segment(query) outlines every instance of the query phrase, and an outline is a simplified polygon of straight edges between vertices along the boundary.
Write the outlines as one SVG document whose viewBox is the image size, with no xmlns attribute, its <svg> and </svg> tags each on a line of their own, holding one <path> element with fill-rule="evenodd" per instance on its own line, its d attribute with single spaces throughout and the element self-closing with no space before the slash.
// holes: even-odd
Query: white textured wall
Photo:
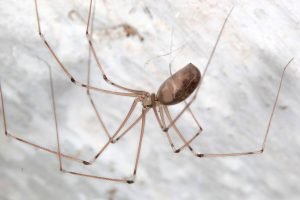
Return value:
<svg viewBox="0 0 300 200">
<path fill-rule="evenodd" d="M 171 33 L 174 29 L 173 49 L 186 45 L 173 62 L 173 71 L 191 62 L 203 70 L 220 28 L 230 8 L 235 4 L 235 8 L 228 22 L 198 97 L 192 107 L 204 129 L 203 135 L 192 144 L 196 150 L 206 152 L 227 152 L 246 151 L 258 149 L 262 140 L 282 69 L 291 57 L 296 57 L 286 74 L 281 95 L 264 155 L 229 158 L 197 158 L 187 151 L 177 154 L 172 153 L 166 138 L 157 124 L 151 111 L 147 118 L 146 130 L 136 183 L 132 185 L 113 183 L 59 173 L 57 157 L 36 149 L 4 136 L 1 115 L 0 156 L 0 200 L 28 199 L 32 200 L 49 199 L 79 200 L 102 199 L 132 200 L 139 199 L 147 200 L 220 199 L 236 200 L 285 199 L 294 200 L 300 197 L 300 159 L 299 115 L 300 101 L 300 56 L 300 2 L 296 0 L 285 1 L 281 0 L 225 1 L 179 0 L 165 1 L 97 1 L 94 38 L 96 49 L 109 77 L 125 86 L 155 92 L 164 79 L 168 77 L 169 56 L 162 57 L 144 65 L 150 58 L 169 52 Z M 57 110 L 63 152 L 88 160 L 106 140 L 105 136 L 97 120 L 84 90 L 72 85 L 47 50 L 38 36 L 33 1 L 0 0 L 0 79 L 4 92 L 8 129 L 19 136 L 56 150 L 54 123 L 50 97 L 48 70 L 42 59 L 51 65 L 54 75 Z M 61 1 L 57 0 L 50 1 L 40 0 L 40 13 L 43 32 L 56 53 L 69 70 L 82 82 L 86 82 L 88 47 L 85 35 L 85 24 L 79 19 L 87 17 L 88 1 L 70 0 Z M 75 163 L 64 161 L 64 167 L 96 175 L 129 176 L 132 171 L 138 136 L 138 127 L 118 144 L 112 146 L 95 166 L 89 167 Z M 121 98 L 109 95 L 94 94 L 96 103 L 109 129 L 115 130 L 129 107 L 131 98 Z M 136 37 L 125 37 L 120 30 L 104 32 L 103 29 L 125 22 L 134 26 L 145 39 L 143 43 Z M 92 59 L 92 84 L 112 90 L 102 79 Z M 179 124 L 186 135 L 194 128 L 194 123 L 188 118 L 183 118 Z M 72 9 L 80 15 L 67 16 Z M 147 6 L 151 15 L 144 10 Z"/>
</svg>

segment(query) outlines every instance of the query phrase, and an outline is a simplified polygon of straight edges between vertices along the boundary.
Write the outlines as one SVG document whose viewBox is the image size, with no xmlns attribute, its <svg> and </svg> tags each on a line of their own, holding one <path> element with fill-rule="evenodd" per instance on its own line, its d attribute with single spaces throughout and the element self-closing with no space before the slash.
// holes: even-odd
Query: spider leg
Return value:
<svg viewBox="0 0 300 200">
<path fill-rule="evenodd" d="M 203 131 L 203 128 L 202 127 L 195 116 L 190 107 L 187 108 L 188 112 L 189 112 L 196 123 L 201 132 Z M 187 104 L 186 100 L 185 103 L 186 104 Z"/>
<path fill-rule="evenodd" d="M 111 143 L 115 143 L 121 139 L 123 136 L 124 138 L 124 134 L 125 136 L 129 131 L 130 130 L 142 119 L 142 113 L 132 124 L 117 137 L 114 138 L 116 139 L 111 139 L 110 143 L 111 141 Z M 149 110 L 146 110 L 147 113 Z"/>
<path fill-rule="evenodd" d="M 86 90 L 86 93 L 89 99 L 91 105 L 96 115 L 98 120 L 104 131 L 109 140 L 111 139 L 110 133 L 109 132 L 98 110 L 95 104 L 89 88 L 90 84 L 90 79 L 91 61 L 91 49 L 89 45 L 88 52 L 88 58 L 87 69 L 88 67 L 87 74 L 87 83 L 86 85 L 88 86 Z M 91 25 L 91 34 L 93 31 L 93 22 Z M 93 19 L 94 17 L 94 12 L 93 13 L 92 18 Z M 94 6 L 93 8 L 93 12 L 94 10 L 95 8 Z"/>
<path fill-rule="evenodd" d="M 87 94 L 94 111 L 97 117 L 97 118 L 105 132 L 111 143 L 115 143 L 122 137 L 134 126 L 140 121 L 142 117 L 142 113 L 136 120 L 133 124 L 131 124 L 129 128 L 122 132 L 118 138 L 114 139 L 112 139 L 107 128 L 106 127 L 104 123 L 96 106 L 92 97 L 92 95 L 89 88 L 87 88 Z M 88 60 L 88 67 L 87 82 L 87 86 L 91 85 L 90 84 L 90 78 L 91 60 L 92 50 L 90 46 L 89 45 Z M 95 4 L 94 4 L 92 12 L 88 12 L 91 14 L 92 22 L 90 26 L 90 30 L 92 36 L 93 33 L 93 20 L 94 16 Z"/>
<path fill-rule="evenodd" d="M 139 163 L 141 148 L 144 134 L 145 124 L 145 119 L 148 108 L 143 108 L 142 113 L 142 123 L 140 136 L 138 146 L 135 162 L 134 166 L 133 175 L 131 179 L 122 179 L 110 178 L 101 176 L 97 176 L 88 174 L 80 173 L 63 169 L 62 168 L 62 172 L 85 177 L 93 178 L 105 180 L 119 182 L 124 182 L 130 184 L 134 183 L 137 172 L 138 167 Z M 107 144 L 109 144 L 108 142 Z"/>
<path fill-rule="evenodd" d="M 192 146 L 191 148 L 190 143 L 198 136 L 199 136 L 202 131 L 202 129 L 199 123 L 196 119 L 197 118 L 193 118 L 196 123 L 198 126 L 199 130 L 194 135 L 191 139 L 187 140 L 185 138 L 181 132 L 175 124 L 172 127 L 180 138 L 184 143 L 181 147 L 175 150 L 175 153 L 179 153 L 183 148 L 187 147 L 192 151 L 193 151 Z M 162 106 L 169 121 L 171 122 L 172 120 L 171 114 L 170 113 L 167 107 L 168 106 Z M 168 138 L 171 136 L 168 136 L 169 135 L 168 130 L 164 130 L 166 133 L 168 137 Z M 193 113 L 191 112 L 190 112 L 191 114 Z"/>
<path fill-rule="evenodd" d="M 114 143 L 118 141 L 127 133 L 128 133 L 128 131 L 132 129 L 142 118 L 142 113 L 127 129 L 121 133 L 118 137 L 113 140 L 112 139 L 112 143 Z"/>
<path fill-rule="evenodd" d="M 72 83 L 73 83 L 78 86 L 90 89 L 91 90 L 102 92 L 115 95 L 133 97 L 138 97 L 139 95 L 135 93 L 131 92 L 129 93 L 119 92 L 107 90 L 92 86 L 87 86 L 87 85 L 80 82 L 75 79 L 60 60 L 47 41 L 42 32 L 40 24 L 40 19 L 39 15 L 38 8 L 37 0 L 34 0 L 35 5 L 35 9 L 38 27 L 38 31 L 39 35 L 49 51 L 60 67 L 68 77 Z"/>
<path fill-rule="evenodd" d="M 133 173 L 133 177 L 132 182 L 129 183 L 133 183 L 135 179 L 138 167 L 140 155 L 142 143 L 143 137 L 144 136 L 145 122 L 146 115 L 148 108 L 143 108 L 142 113 L 142 123 L 141 132 L 139 140 L 138 149 L 136 157 L 134 169 Z"/>
<path fill-rule="evenodd" d="M 96 106 L 90 93 L 91 92 L 87 92 L 87 94 L 93 109 L 96 115 L 98 120 L 104 131 L 109 140 L 111 140 L 111 137 L 107 128 L 101 117 L 99 112 Z"/>
<path fill-rule="evenodd" d="M 86 31 L 86 35 L 90 48 L 95 59 L 98 67 L 101 72 L 103 79 L 109 84 L 115 87 L 135 94 L 141 95 L 146 93 L 145 91 L 137 90 L 130 89 L 126 87 L 124 87 L 110 80 L 104 71 L 104 70 L 100 62 L 100 60 L 98 56 L 94 47 L 92 39 L 92 35 L 90 33 L 91 20 L 92 10 L 93 4 L 95 7 L 95 3 L 93 3 L 93 0 L 90 0 L 90 2 L 88 18 Z"/>
<path fill-rule="evenodd" d="M 54 94 L 52 77 L 51 72 L 50 65 L 49 67 L 50 73 L 52 104 L 54 115 L 56 131 L 57 143 L 58 151 L 54 151 L 50 149 L 41 146 L 30 142 L 19 137 L 17 137 L 12 134 L 8 132 L 7 127 L 6 118 L 5 114 L 4 101 L 1 84 L 0 85 L 0 93 L 2 109 L 3 120 L 4 124 L 5 134 L 7 136 L 15 139 L 26 144 L 30 145 L 45 151 L 51 153 L 58 155 L 59 161 L 60 171 L 71 174 L 75 175 L 104 180 L 112 181 L 116 182 L 133 183 L 135 178 L 139 161 L 140 154 L 142 141 L 144 133 L 145 121 L 146 114 L 148 110 L 149 109 L 143 109 L 142 114 L 138 119 L 142 118 L 142 124 L 141 133 L 138 145 L 138 149 L 135 162 L 133 174 L 133 178 L 129 179 L 123 178 L 123 179 L 92 175 L 88 174 L 80 173 L 72 171 L 66 170 L 63 168 L 62 157 L 72 160 L 86 164 L 89 162 L 70 156 L 61 153 L 58 127 L 56 113 L 56 107 Z M 136 106 L 138 100 L 135 100 L 126 118 L 119 128 L 119 130 L 124 126 L 125 122 L 126 122 Z M 117 135 L 118 131 L 117 131 L 115 135 L 112 138 L 112 139 Z M 136 124 L 135 121 L 134 124 Z"/>
<path fill-rule="evenodd" d="M 175 146 L 172 140 L 168 131 L 167 129 L 166 131 L 166 125 L 165 121 L 164 116 L 163 106 L 159 105 L 159 116 L 155 105 L 153 108 L 156 118 L 161 128 L 166 134 L 168 141 L 174 153 L 178 153 L 184 148 L 188 146 L 191 150 L 191 148 L 189 145 L 200 133 L 202 131 L 202 127 L 200 130 L 200 131 L 195 134 L 192 138 L 187 141 L 174 123 L 173 127 L 174 129 L 177 134 L 184 143 L 181 147 L 177 148 L 175 148 Z M 170 122 L 171 121 L 172 121 L 170 114 L 168 112 L 167 116 Z"/>
<path fill-rule="evenodd" d="M 199 157 L 224 157 L 237 156 L 248 155 L 259 154 L 263 153 L 265 149 L 268 136 L 272 121 L 276 108 L 279 97 L 285 72 L 290 63 L 292 62 L 293 58 L 286 64 L 286 65 L 283 70 L 280 81 L 276 96 L 271 112 L 268 122 L 267 127 L 265 132 L 263 141 L 261 147 L 257 150 L 244 152 L 232 153 L 198 153 L 194 152 L 194 156 L 195 155 Z"/>
<path fill-rule="evenodd" d="M 194 101 L 197 98 L 198 92 L 202 84 L 202 83 L 212 59 L 218 44 L 224 30 L 224 29 L 229 17 L 231 14 L 234 8 L 235 7 L 232 7 L 224 21 L 220 31 L 219 32 L 218 36 L 212 51 L 209 57 L 208 61 L 206 65 L 203 73 L 197 88 L 194 94 L 188 103 L 187 101 L 186 104 L 186 105 L 182 110 L 166 128 L 169 129 L 178 119 L 189 107 Z"/>
<path fill-rule="evenodd" d="M 224 21 L 222 26 L 219 32 L 217 39 L 215 43 L 212 51 L 210 55 L 206 65 L 199 83 L 195 93 L 195 95 L 196 97 L 201 86 L 201 82 L 202 83 L 208 69 L 210 65 L 210 64 L 215 52 L 220 40 L 225 27 L 228 20 L 234 8 L 235 7 L 232 7 Z"/>
<path fill-rule="evenodd" d="M 83 162 L 83 164 L 88 165 L 89 165 L 95 162 L 100 155 L 104 152 L 109 145 L 110 144 L 115 142 L 115 139 L 119 133 L 125 125 L 127 121 L 128 121 L 136 107 L 138 102 L 139 102 L 139 98 L 135 99 L 131 106 L 131 107 L 122 123 L 121 124 L 114 134 L 110 137 L 112 138 L 106 142 L 103 147 L 100 148 L 100 149 L 94 157 L 88 162 Z M 132 124 L 129 129 L 127 131 L 126 129 L 124 134 L 123 132 L 121 136 L 128 132 L 133 126 Z M 137 123 L 137 119 L 136 121 L 132 123 L 135 124 Z"/>
<path fill-rule="evenodd" d="M 4 126 L 5 135 L 9 137 L 17 140 L 21 142 L 37 148 L 44 151 L 57 155 L 59 155 L 62 157 L 75 161 L 82 163 L 82 162 L 86 162 L 86 161 L 61 153 L 59 149 L 59 151 L 55 151 L 45 147 L 39 145 L 31 142 L 20 137 L 16 136 L 8 131 L 6 116 L 5 114 L 4 99 L 2 91 L 1 82 L 0 84 L 0 94 L 1 98 L 2 114 Z M 49 65 L 48 68 L 49 66 L 50 78 L 52 101 L 54 101 L 53 85 L 52 81 L 51 70 Z M 57 120 L 56 118 L 55 107 L 55 103 L 53 103 L 54 115 L 56 131 L 56 137 L 58 138 Z"/>
<path fill-rule="evenodd" d="M 168 141 L 174 153 L 175 151 L 176 153 L 176 149 L 174 144 L 168 132 L 169 131 L 165 131 L 166 129 L 166 124 L 164 119 L 162 107 L 160 105 L 159 107 L 159 111 L 160 117 L 158 117 L 157 111 L 155 107 L 153 107 L 153 108 L 155 115 L 156 118 L 161 128 L 166 134 Z"/>
</svg>

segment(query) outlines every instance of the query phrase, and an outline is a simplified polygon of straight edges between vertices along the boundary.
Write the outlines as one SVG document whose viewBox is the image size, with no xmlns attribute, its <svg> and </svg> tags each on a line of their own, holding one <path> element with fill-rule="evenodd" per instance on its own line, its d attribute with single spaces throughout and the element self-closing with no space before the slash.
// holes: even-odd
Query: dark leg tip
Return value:
<svg viewBox="0 0 300 200">
<path fill-rule="evenodd" d="M 113 144 L 116 143 L 120 138 L 115 138 L 117 139 L 111 140 L 112 145 Z"/>
<path fill-rule="evenodd" d="M 197 154 L 197 157 L 204 157 L 204 154 Z"/>
<path fill-rule="evenodd" d="M 72 76 L 71 78 L 71 82 L 75 83 L 75 80 Z"/>
<path fill-rule="evenodd" d="M 182 150 L 178 149 L 174 151 L 174 153 L 178 153 Z"/>
<path fill-rule="evenodd" d="M 168 130 L 168 128 L 164 128 L 163 131 L 163 132 L 167 132 Z"/>
<path fill-rule="evenodd" d="M 100 155 L 101 153 L 100 152 L 93 158 L 97 159 Z"/>
<path fill-rule="evenodd" d="M 262 149 L 261 148 L 260 153 L 263 153 L 264 151 L 264 149 Z"/>
<path fill-rule="evenodd" d="M 81 162 L 85 165 L 90 165 L 92 163 L 85 161 Z"/>
<path fill-rule="evenodd" d="M 129 184 L 133 184 L 135 182 L 132 180 L 127 180 L 126 182 Z"/>
<path fill-rule="evenodd" d="M 193 151 L 193 148 L 190 146 L 188 147 L 190 151 Z"/>
</svg>

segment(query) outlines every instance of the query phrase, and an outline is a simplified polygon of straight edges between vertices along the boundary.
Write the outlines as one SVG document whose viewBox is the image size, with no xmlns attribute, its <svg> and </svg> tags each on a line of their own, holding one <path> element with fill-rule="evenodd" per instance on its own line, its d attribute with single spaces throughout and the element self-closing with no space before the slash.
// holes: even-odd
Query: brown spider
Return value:
<svg viewBox="0 0 300 200">
<path fill-rule="evenodd" d="M 71 82 L 80 87 L 86 88 L 91 104 L 109 139 L 105 144 L 91 160 L 87 161 L 83 160 L 61 153 L 57 123 L 56 110 L 54 97 L 52 76 L 50 68 L 50 81 L 54 115 L 56 127 L 57 151 L 52 150 L 33 143 L 16 136 L 8 131 L 6 121 L 4 106 L 4 101 L 1 86 L 0 87 L 2 110 L 5 131 L 5 135 L 50 153 L 58 155 L 60 168 L 60 171 L 71 174 L 93 178 L 118 182 L 132 183 L 135 181 L 144 133 L 147 112 L 152 109 L 159 124 L 166 136 L 170 145 L 175 153 L 179 153 L 182 149 L 186 147 L 197 157 L 216 157 L 237 156 L 255 154 L 259 154 L 263 152 L 265 148 L 268 135 L 275 110 L 280 92 L 285 71 L 293 59 L 290 60 L 283 70 L 276 96 L 270 115 L 262 144 L 258 150 L 254 151 L 231 153 L 199 153 L 194 151 L 190 144 L 202 131 L 201 127 L 190 108 L 190 106 L 195 100 L 213 56 L 225 26 L 233 8 L 229 12 L 219 32 L 218 36 L 203 73 L 202 77 L 197 67 L 191 63 L 188 64 L 180 70 L 175 73 L 163 82 L 156 94 L 145 91 L 131 89 L 120 85 L 111 80 L 107 77 L 96 53 L 91 36 L 92 29 L 91 22 L 91 18 L 93 18 L 93 9 L 94 1 L 90 0 L 89 12 L 88 16 L 86 32 L 87 39 L 89 43 L 90 53 L 95 58 L 97 65 L 101 72 L 104 80 L 109 84 L 125 92 L 120 92 L 102 89 L 97 87 L 91 86 L 88 79 L 87 85 L 76 80 L 67 69 L 57 56 L 44 36 L 41 29 L 37 0 L 34 0 L 35 4 L 35 10 L 39 35 L 46 47 L 57 63 Z M 97 159 L 109 145 L 116 142 L 135 126 L 140 120 L 142 124 L 136 157 L 134 166 L 133 175 L 130 179 L 122 178 L 115 178 L 99 176 L 75 172 L 64 169 L 62 162 L 62 157 L 88 165 L 94 163 Z M 111 137 L 102 120 L 90 94 L 90 90 L 101 92 L 113 95 L 126 96 L 134 99 L 130 108 L 125 118 L 120 125 L 115 133 Z M 189 112 L 199 129 L 190 139 L 186 139 L 177 127 L 175 123 L 182 115 L 185 111 Z M 138 118 L 125 130 L 121 132 L 131 116 L 139 102 L 142 106 L 142 111 Z M 173 119 L 168 109 L 168 105 L 174 105 L 184 101 L 185 106 Z M 176 149 L 168 131 L 173 128 L 184 144 Z M 166 123 L 165 117 L 168 119 L 169 123 Z M 187 98 L 192 95 L 188 102 Z"/>
</svg>

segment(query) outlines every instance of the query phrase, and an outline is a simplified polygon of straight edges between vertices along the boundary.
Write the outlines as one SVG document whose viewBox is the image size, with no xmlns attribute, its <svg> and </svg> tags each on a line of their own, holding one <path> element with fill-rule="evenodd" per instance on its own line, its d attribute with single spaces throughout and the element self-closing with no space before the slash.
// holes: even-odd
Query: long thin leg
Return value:
<svg viewBox="0 0 300 200">
<path fill-rule="evenodd" d="M 220 30 L 216 41 L 212 51 L 210 55 L 207 63 L 199 83 L 197 88 L 195 92 L 190 101 L 186 103 L 186 105 L 182 110 L 167 127 L 167 129 L 169 129 L 188 108 L 194 101 L 197 98 L 198 92 L 201 86 L 206 73 L 208 68 L 209 67 L 214 54 L 220 39 L 224 29 L 229 17 L 232 12 L 234 8 L 233 6 L 232 8 L 228 14 L 222 26 L 221 30 Z"/>
<path fill-rule="evenodd" d="M 182 135 L 176 126 L 175 124 L 173 127 L 175 130 L 175 131 L 179 136 L 184 143 L 181 147 L 177 148 L 175 148 L 175 146 L 172 140 L 168 131 L 168 130 L 165 129 L 166 126 L 163 111 L 161 104 L 159 107 L 159 111 L 160 117 L 159 117 L 156 109 L 154 106 L 153 108 L 156 118 L 161 127 L 161 128 L 165 133 L 167 137 L 169 143 L 174 153 L 178 153 L 184 148 L 188 146 L 189 146 L 190 150 L 192 148 L 188 145 L 200 134 L 200 132 L 196 133 L 192 138 L 187 141 Z M 171 116 L 169 114 L 168 118 L 172 121 L 172 119 L 170 119 Z"/>
<path fill-rule="evenodd" d="M 87 88 L 87 94 L 89 98 L 93 108 L 97 116 L 98 120 L 105 131 L 106 135 L 108 136 L 111 141 L 111 143 L 115 143 L 116 142 L 122 137 L 133 127 L 141 120 L 142 116 L 142 113 L 139 118 L 137 118 L 135 122 L 132 124 L 131 124 L 129 128 L 128 128 L 120 134 L 121 135 L 114 140 L 111 140 L 111 137 L 99 113 L 98 109 L 97 109 L 90 92 L 89 88 Z M 90 76 L 91 60 L 92 50 L 89 44 L 88 61 L 88 69 L 87 84 L 89 87 L 90 83 Z M 93 7 L 90 3 L 90 9 L 93 9 L 93 11 L 89 12 L 90 18 L 91 16 L 91 21 L 90 26 L 88 26 L 86 27 L 90 29 L 90 35 L 93 35 L 93 24 L 95 5 L 95 1 Z M 88 24 L 90 22 L 89 20 Z"/>
<path fill-rule="evenodd" d="M 60 171 L 62 171 L 62 160 L 60 144 L 60 140 L 58 126 L 58 122 L 56 112 L 56 107 L 55 98 L 53 82 L 51 67 L 46 63 L 48 65 L 49 71 L 50 84 L 51 92 L 52 105 L 54 118 L 55 124 L 56 137 L 57 143 L 57 147 L 59 162 Z"/>
<path fill-rule="evenodd" d="M 156 118 L 159 124 L 163 124 L 161 126 L 161 128 L 166 134 L 168 141 L 174 153 L 175 152 L 178 150 L 175 147 L 175 146 L 168 132 L 169 131 L 164 131 L 166 129 L 166 125 L 163 112 L 162 107 L 163 106 L 159 106 L 159 110 L 160 118 L 156 116 Z"/>
<path fill-rule="evenodd" d="M 177 134 L 184 143 L 179 149 L 177 149 L 175 153 L 179 153 L 184 147 L 188 147 L 191 151 L 193 150 L 191 146 L 190 145 L 191 142 L 198 136 L 199 136 L 202 130 L 202 128 L 200 127 L 198 132 L 189 140 L 187 141 L 184 137 L 181 132 L 177 127 L 175 124 L 172 126 Z M 170 113 L 167 107 L 168 106 L 163 106 L 163 108 L 169 121 L 171 122 L 172 120 L 171 114 Z M 167 134 L 167 131 L 166 132 Z"/>
<path fill-rule="evenodd" d="M 106 75 L 98 57 L 92 41 L 92 36 L 89 32 L 90 30 L 89 26 L 91 25 L 91 16 L 93 4 L 93 0 L 90 0 L 90 2 L 88 18 L 86 31 L 86 35 L 93 55 L 96 61 L 97 65 L 100 70 L 104 80 L 109 84 L 123 90 L 134 93 L 139 95 L 146 94 L 146 92 L 144 91 L 130 89 L 126 87 L 120 86 L 122 85 L 117 84 L 109 79 L 107 75 Z"/>
<path fill-rule="evenodd" d="M 164 129 L 165 127 L 165 123 L 164 119 L 160 119 L 159 114 L 158 116 L 158 112 L 155 104 L 153 107 L 153 109 L 154 113 L 157 120 L 161 129 Z M 160 113 L 160 117 L 161 115 L 163 113 Z"/>
<path fill-rule="evenodd" d="M 107 128 L 103 121 L 97 108 L 89 91 L 88 90 L 87 94 L 91 104 L 96 115 L 98 120 L 102 127 L 105 133 L 109 140 L 111 139 L 111 137 Z"/>
<path fill-rule="evenodd" d="M 58 128 L 57 124 L 56 109 L 52 78 L 51 71 L 50 72 L 51 88 L 52 104 L 54 115 L 56 131 L 57 142 L 58 148 L 58 152 L 49 149 L 35 144 L 21 138 L 17 137 L 12 134 L 8 132 L 7 128 L 5 112 L 4 105 L 4 99 L 3 97 L 1 83 L 0 86 L 0 91 L 2 110 L 3 119 L 5 132 L 5 135 L 27 144 L 48 152 L 51 153 L 58 155 L 59 161 L 60 170 L 63 172 L 71 174 L 76 175 L 92 178 L 117 182 L 120 182 L 133 183 L 134 179 L 125 179 L 111 178 L 102 176 L 98 176 L 80 173 L 70 171 L 63 169 L 62 158 L 62 157 L 79 162 L 87 164 L 89 162 L 85 161 L 84 161 L 74 157 L 63 154 L 60 151 L 60 145 Z M 145 116 L 148 110 L 144 111 L 143 109 L 142 118 L 142 126 L 141 137 L 139 141 L 138 151 L 135 163 L 133 178 L 135 178 L 136 173 L 140 154 L 141 144 L 144 132 Z M 134 101 L 132 108 L 130 110 L 128 115 L 124 121 L 119 129 L 123 126 L 131 114 L 135 107 L 137 101 Z M 117 132 L 114 136 L 119 132 L 117 130 Z"/>
<path fill-rule="evenodd" d="M 105 145 L 101 148 L 91 161 L 87 162 L 83 162 L 83 164 L 88 165 L 89 165 L 95 162 L 97 159 L 104 151 L 109 145 L 109 144 L 113 143 L 115 139 L 119 133 L 125 125 L 128 120 L 132 114 L 139 100 L 137 99 L 135 99 L 130 109 L 125 118 L 119 127 L 116 131 L 111 137 L 111 139 L 107 141 Z"/>
<path fill-rule="evenodd" d="M 128 131 L 132 129 L 142 118 L 142 113 L 128 128 L 119 135 L 116 139 L 112 140 L 112 143 L 114 143 L 118 141 L 123 137 L 124 137 L 125 134 L 129 132 Z"/>
<path fill-rule="evenodd" d="M 147 108 L 143 108 L 142 113 L 142 124 L 140 137 L 138 147 L 135 163 L 135 167 L 134 168 L 132 181 L 129 183 L 133 183 L 135 179 L 138 167 L 140 156 L 141 148 L 144 134 L 145 124 L 145 119 L 147 111 Z"/>
<path fill-rule="evenodd" d="M 199 157 L 222 157 L 237 156 L 255 154 L 262 154 L 265 149 L 268 136 L 272 121 L 276 108 L 279 97 L 285 72 L 290 63 L 292 62 L 293 58 L 287 63 L 287 64 L 284 68 L 283 72 L 282 73 L 279 85 L 276 96 L 271 112 L 269 120 L 267 126 L 262 144 L 260 149 L 253 151 L 244 152 L 234 153 L 196 153 L 194 152 L 195 155 Z"/>
<path fill-rule="evenodd" d="M 202 83 L 207 71 L 213 57 L 216 49 L 220 40 L 225 27 L 228 20 L 234 8 L 235 7 L 232 7 L 224 21 L 220 31 L 219 32 L 217 39 L 215 43 L 212 51 L 210 55 L 204 70 L 198 86 L 195 93 L 195 95 L 196 97 L 201 86 L 201 82 Z"/>
<path fill-rule="evenodd" d="M 189 112 L 196 123 L 198 127 L 200 130 L 201 131 L 203 131 L 203 129 L 198 121 L 196 117 L 192 111 L 190 107 L 187 108 L 188 112 Z M 188 103 L 186 102 L 185 102 L 186 104 Z"/>
<path fill-rule="evenodd" d="M 105 180 L 117 182 L 124 182 L 130 184 L 134 183 L 137 172 L 140 156 L 141 149 L 143 137 L 144 136 L 145 120 L 147 110 L 143 108 L 142 115 L 142 123 L 141 132 L 139 140 L 137 153 L 135 161 L 133 173 L 133 177 L 130 179 L 121 179 L 111 178 L 100 176 L 91 175 L 82 173 L 75 172 L 63 169 L 62 170 L 63 172 L 75 175 L 92 178 Z"/>
<path fill-rule="evenodd" d="M 111 139 L 109 132 L 106 126 L 103 121 L 101 116 L 95 104 L 89 89 L 90 83 L 90 79 L 91 61 L 91 54 L 92 54 L 90 46 L 89 45 L 88 54 L 88 62 L 87 85 L 87 94 L 93 109 L 96 115 L 98 120 L 104 131 L 109 140 Z M 90 27 L 91 31 L 91 35 L 93 32 L 93 23 L 92 23 Z M 94 18 L 94 13 L 95 5 L 93 8 L 93 12 L 92 19 Z M 91 21 L 93 22 L 93 20 Z"/>
<path fill-rule="evenodd" d="M 38 31 L 39 35 L 43 41 L 47 48 L 50 52 L 53 57 L 64 72 L 69 78 L 71 81 L 73 83 L 78 86 L 101 92 L 109 94 L 112 94 L 121 96 L 138 97 L 139 95 L 135 93 L 129 92 L 131 93 L 126 93 L 113 91 L 107 90 L 92 86 L 87 86 L 87 85 L 80 82 L 75 79 L 63 64 L 53 50 L 45 38 L 41 30 L 40 21 L 39 15 L 38 8 L 37 0 L 34 0 L 35 5 L 35 9 L 38 26 Z"/>
<path fill-rule="evenodd" d="M 2 92 L 1 82 L 0 84 L 0 88 L 1 100 L 2 110 L 3 122 L 5 135 L 7 136 L 8 134 L 6 120 L 5 111 L 4 104 L 4 100 Z"/>
<path fill-rule="evenodd" d="M 1 82 L 0 85 L 0 94 L 1 98 L 2 112 L 4 127 L 5 135 L 12 138 L 17 140 L 21 142 L 37 148 L 42 150 L 53 154 L 58 155 L 60 154 L 63 157 L 71 160 L 76 161 L 81 163 L 86 162 L 86 161 L 76 158 L 72 156 L 66 155 L 61 153 L 39 145 L 31 142 L 20 137 L 16 136 L 8 131 L 6 118 L 5 111 L 4 103 L 4 99 L 2 91 Z M 56 128 L 56 134 L 58 134 L 57 130 Z M 55 124 L 57 123 L 55 118 Z M 57 128 L 57 125 L 56 126 Z"/>
</svg>

